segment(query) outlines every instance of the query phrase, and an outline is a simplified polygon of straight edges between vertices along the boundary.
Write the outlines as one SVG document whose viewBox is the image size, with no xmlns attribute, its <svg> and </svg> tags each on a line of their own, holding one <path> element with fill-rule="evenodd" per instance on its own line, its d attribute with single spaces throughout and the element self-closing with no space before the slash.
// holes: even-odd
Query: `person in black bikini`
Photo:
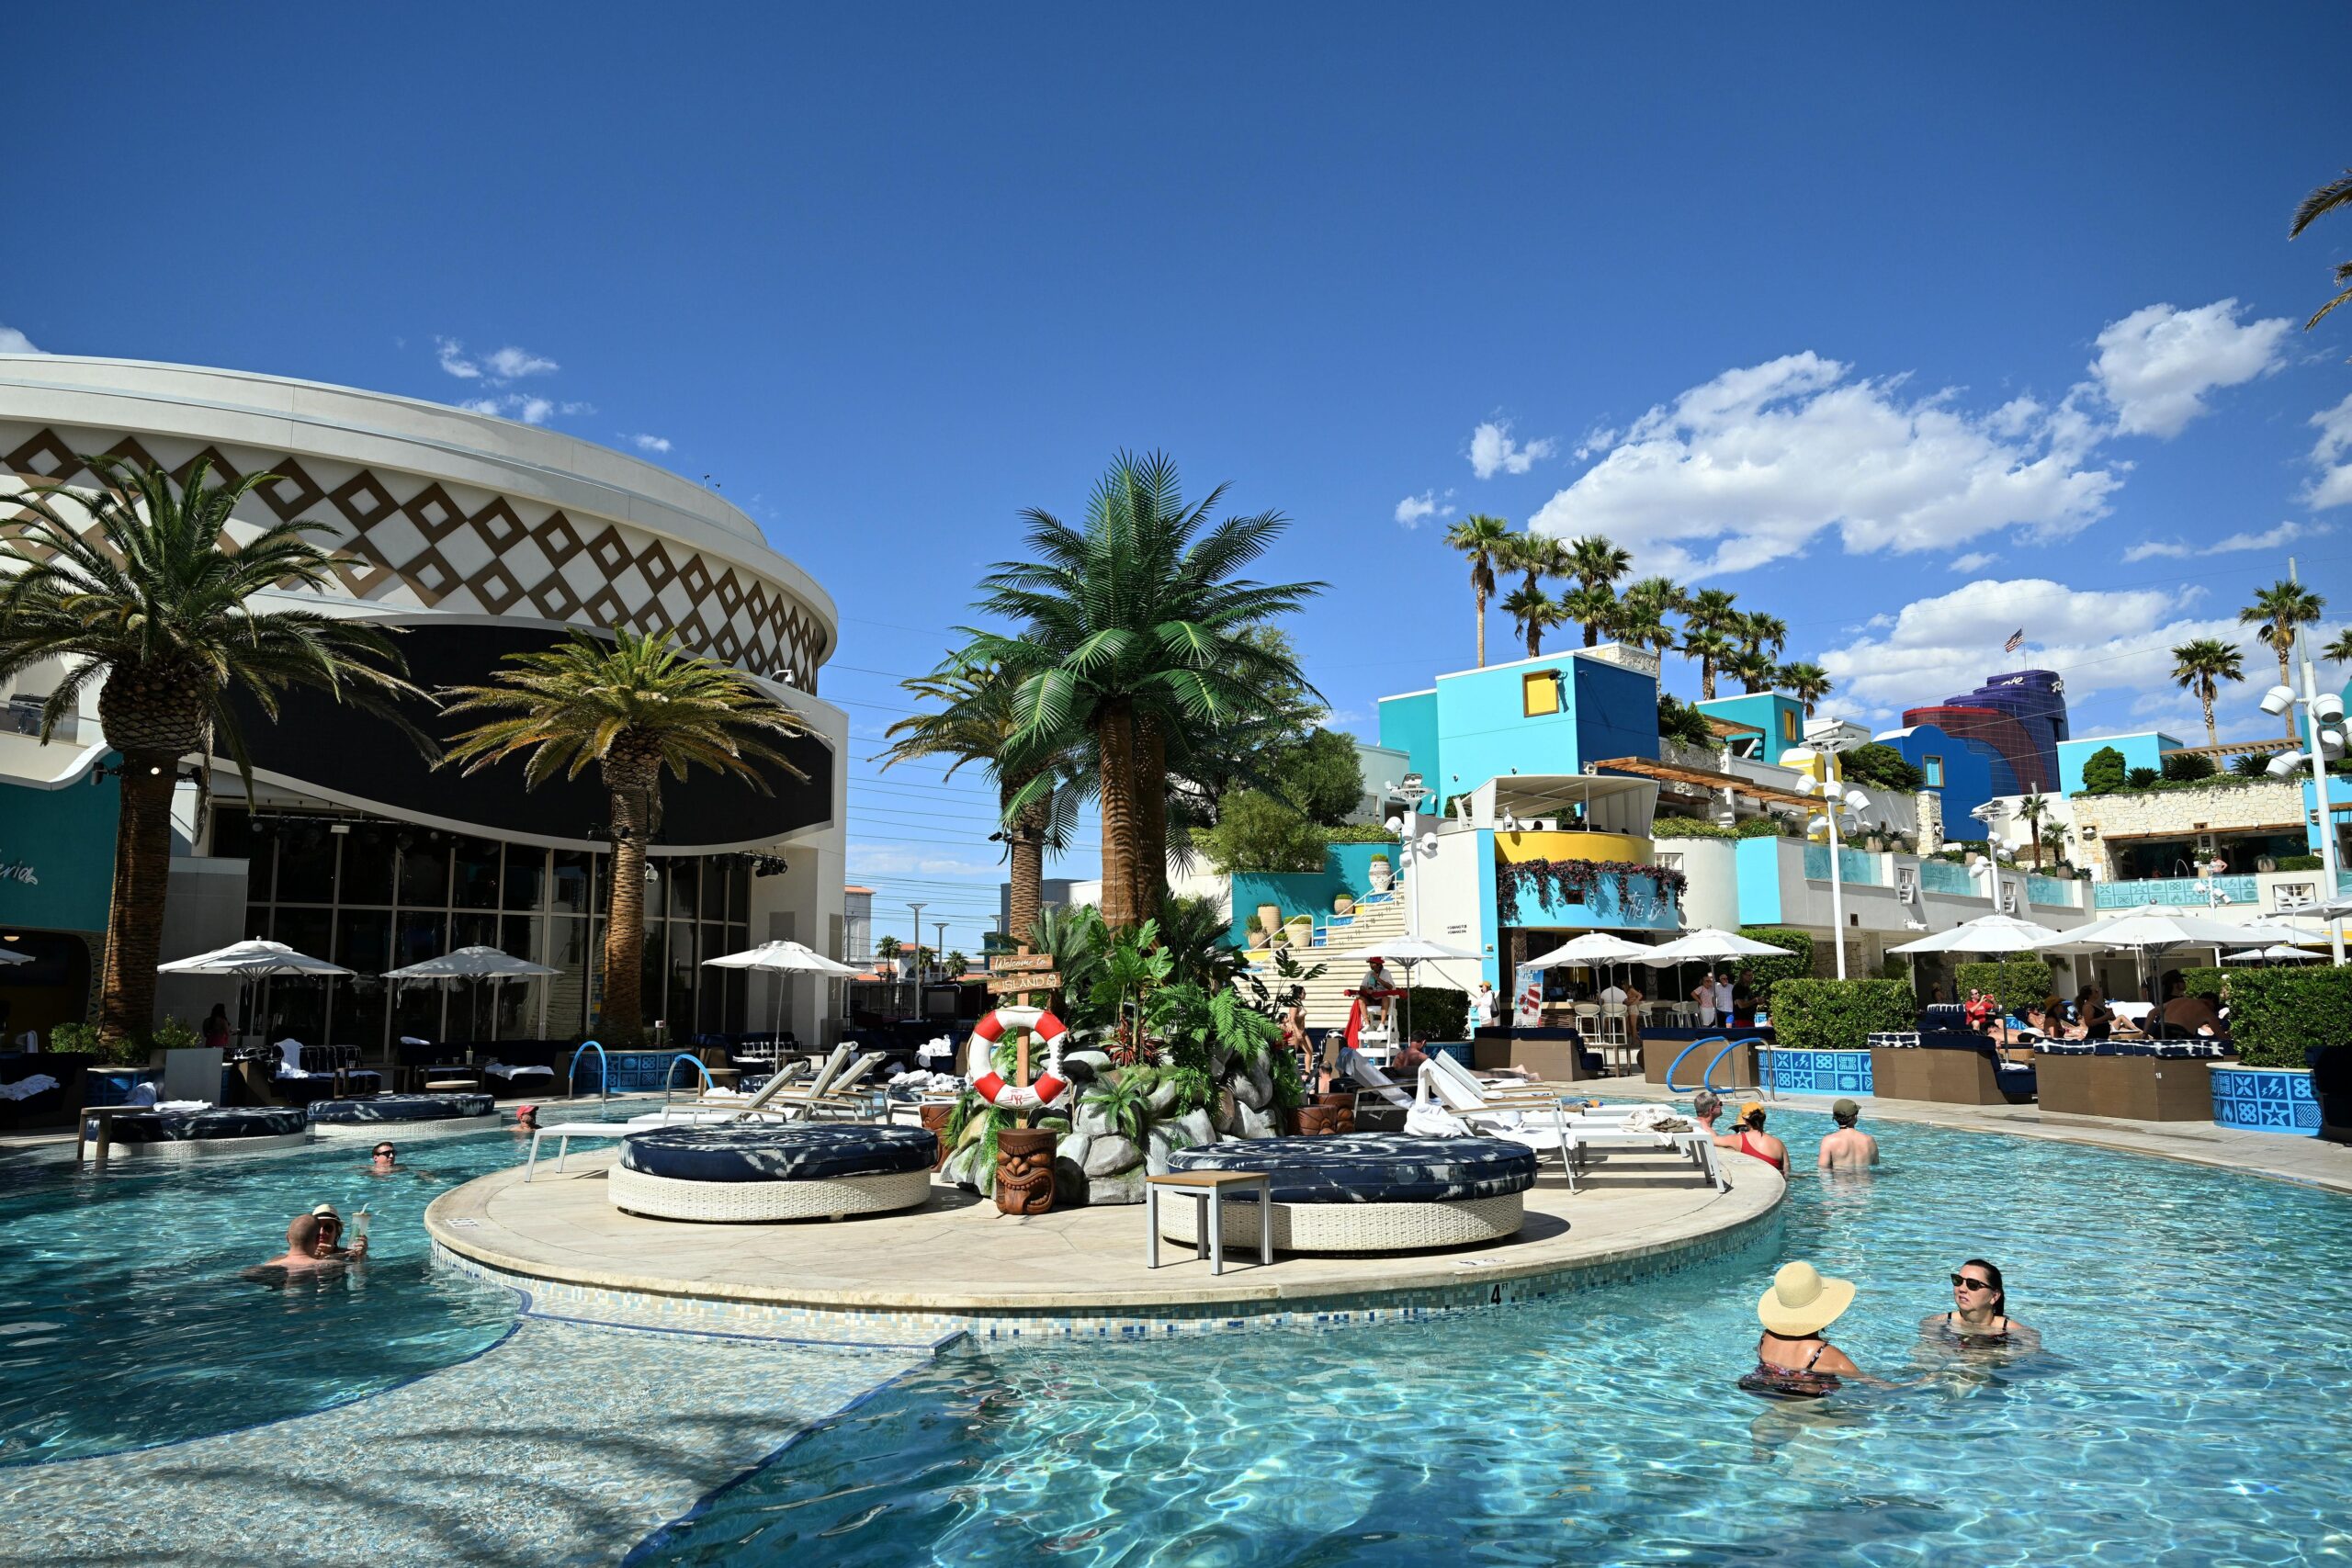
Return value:
<svg viewBox="0 0 2352 1568">
<path fill-rule="evenodd" d="M 1737 1381 L 1739 1389 L 1771 1400 L 1817 1399 L 1841 1387 L 1841 1378 L 1861 1376 L 1857 1364 L 1823 1337 L 1823 1331 L 1850 1306 L 1857 1289 L 1851 1280 L 1824 1277 L 1808 1262 L 1797 1261 L 1782 1266 L 1757 1308 L 1765 1331 L 1758 1342 L 1756 1369 Z"/>
<path fill-rule="evenodd" d="M 2008 1316 L 2003 1275 L 1997 1267 L 1982 1258 L 1969 1258 L 1951 1277 L 1955 1308 L 1950 1312 L 1931 1314 L 1920 1324 L 1923 1336 L 1949 1349 L 2030 1351 L 2041 1349 L 2041 1340 L 2038 1332 Z"/>
</svg>

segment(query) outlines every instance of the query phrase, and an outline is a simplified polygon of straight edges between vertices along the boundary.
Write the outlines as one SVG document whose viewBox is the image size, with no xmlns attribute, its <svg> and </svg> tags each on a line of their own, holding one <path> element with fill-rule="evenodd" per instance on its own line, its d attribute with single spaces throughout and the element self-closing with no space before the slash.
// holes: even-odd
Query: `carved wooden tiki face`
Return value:
<svg viewBox="0 0 2352 1568">
<path fill-rule="evenodd" d="M 1039 1214 L 1050 1211 L 1054 1194 L 1051 1146 L 1034 1152 L 1021 1147 L 1001 1148 L 995 1189 L 996 1200 L 1001 1212 L 1010 1214 Z"/>
</svg>

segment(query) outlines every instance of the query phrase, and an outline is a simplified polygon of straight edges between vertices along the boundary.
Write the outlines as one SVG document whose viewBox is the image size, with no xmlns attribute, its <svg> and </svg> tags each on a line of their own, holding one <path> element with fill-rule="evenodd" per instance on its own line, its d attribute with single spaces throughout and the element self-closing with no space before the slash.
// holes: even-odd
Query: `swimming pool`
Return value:
<svg viewBox="0 0 2352 1568">
<path fill-rule="evenodd" d="M 1057 1562 L 1094 1565 L 1431 1563 L 2183 1564 L 2338 1562 L 2352 1553 L 2341 1491 L 2352 1466 L 2352 1200 L 2281 1183 L 2074 1146 L 1878 1123 L 1890 1164 L 1865 1179 L 1795 1180 L 1781 1242 L 1672 1275 L 1539 1303 L 1386 1328 L 951 1352 L 853 1409 L 638 1551 L 633 1562 L 712 1565 L 778 1561 L 797 1551 L 832 1566 Z M 1754 1358 L 1756 1298 L 1778 1263 L 1794 1256 L 1859 1280 L 1862 1293 L 1832 1335 L 1866 1369 L 1917 1386 L 1803 1405 L 1767 1404 L 1731 1388 Z M 1951 1304 L 1945 1274 L 1975 1253 L 2005 1268 L 2016 1313 L 2047 1336 L 2046 1356 L 2008 1367 L 1909 1368 L 1921 1316 Z M 1776 1117 L 1802 1163 L 1827 1122 Z"/>
<path fill-rule="evenodd" d="M 380 1179 L 367 1170 L 370 1142 L 345 1141 L 301 1153 L 112 1168 L 98 1176 L 53 1162 L 18 1159 L 0 1165 L 0 1465 L 89 1455 L 181 1439 L 324 1408 L 451 1364 L 498 1342 L 514 1322 L 515 1297 L 431 1264 L 421 1214 L 433 1197 L 458 1182 L 517 1162 L 524 1147 L 507 1132 L 402 1139 L 397 1127 L 389 1134 L 413 1172 Z M 325 1201 L 348 1216 L 364 1201 L 377 1215 L 366 1269 L 279 1290 L 241 1279 L 240 1270 L 282 1252 L 287 1220 Z"/>
</svg>

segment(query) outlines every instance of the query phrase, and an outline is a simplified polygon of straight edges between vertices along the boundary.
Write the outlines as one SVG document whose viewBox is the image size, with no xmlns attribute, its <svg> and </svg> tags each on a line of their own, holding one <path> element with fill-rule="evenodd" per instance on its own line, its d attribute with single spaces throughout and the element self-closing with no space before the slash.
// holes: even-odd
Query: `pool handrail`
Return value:
<svg viewBox="0 0 2352 1568">
<path fill-rule="evenodd" d="M 1677 1085 L 1674 1080 L 1675 1071 L 1690 1053 L 1702 1045 L 1723 1042 L 1726 1037 L 1720 1034 L 1697 1038 L 1689 1043 L 1673 1059 L 1667 1071 L 1666 1083 L 1670 1093 L 1689 1092 L 1705 1085 Z"/>
<path fill-rule="evenodd" d="M 1702 1080 L 1702 1086 L 1711 1091 L 1721 1093 L 1712 1082 L 1713 1072 L 1724 1059 L 1743 1045 L 1753 1044 L 1762 1048 L 1763 1043 L 1760 1036 L 1750 1036 L 1739 1040 L 1727 1042 L 1709 1063 Z M 1758 1074 L 1759 1079 L 1766 1075 Z"/>
<path fill-rule="evenodd" d="M 599 1042 L 588 1039 L 576 1048 L 566 1076 L 567 1099 L 576 1099 L 576 1074 L 581 1056 L 591 1048 L 597 1053 L 600 1066 L 599 1090 L 600 1104 L 609 1100 L 609 1063 L 605 1049 Z"/>
<path fill-rule="evenodd" d="M 693 1066 L 701 1074 L 703 1092 L 706 1096 L 716 1085 L 708 1067 L 695 1055 L 689 1052 L 680 1052 L 674 1055 L 665 1072 L 663 1095 L 665 1108 L 672 1102 L 674 1088 L 674 1070 L 679 1062 L 684 1061 Z"/>
</svg>

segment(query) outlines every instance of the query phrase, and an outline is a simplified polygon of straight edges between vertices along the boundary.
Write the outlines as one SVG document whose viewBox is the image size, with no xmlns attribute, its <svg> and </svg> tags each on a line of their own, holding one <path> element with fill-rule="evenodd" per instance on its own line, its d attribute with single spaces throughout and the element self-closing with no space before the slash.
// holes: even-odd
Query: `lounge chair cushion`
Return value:
<svg viewBox="0 0 2352 1568">
<path fill-rule="evenodd" d="M 311 1122 L 353 1123 L 432 1121 L 493 1115 L 495 1108 L 492 1097 L 487 1093 L 463 1092 L 378 1095 L 366 1099 L 323 1100 L 308 1107 Z"/>
<path fill-rule="evenodd" d="M 934 1133 L 920 1127 L 841 1123 L 765 1124 L 668 1127 L 631 1134 L 623 1139 L 620 1165 L 627 1169 L 679 1180 L 725 1182 L 825 1179 L 931 1170 L 936 1161 L 938 1145 Z"/>
<path fill-rule="evenodd" d="M 1532 1148 L 1494 1137 L 1435 1137 L 1366 1134 L 1307 1138 L 1239 1140 L 1175 1151 L 1169 1157 L 1170 1170 L 1250 1170 L 1269 1173 L 1273 1201 L 1286 1203 L 1383 1203 L 1461 1201 L 1494 1197 L 1525 1190 L 1534 1183 L 1538 1158 Z M 1228 1192 L 1227 1202 L 1241 1194 Z"/>
<path fill-rule="evenodd" d="M 266 1108 L 217 1108 L 196 1111 L 159 1111 L 143 1114 L 113 1116 L 108 1135 L 114 1143 L 133 1144 L 295 1135 L 304 1132 L 307 1119 L 301 1107 L 269 1107 Z M 94 1141 L 98 1135 L 98 1120 L 91 1119 L 85 1122 L 85 1134 Z"/>
</svg>

